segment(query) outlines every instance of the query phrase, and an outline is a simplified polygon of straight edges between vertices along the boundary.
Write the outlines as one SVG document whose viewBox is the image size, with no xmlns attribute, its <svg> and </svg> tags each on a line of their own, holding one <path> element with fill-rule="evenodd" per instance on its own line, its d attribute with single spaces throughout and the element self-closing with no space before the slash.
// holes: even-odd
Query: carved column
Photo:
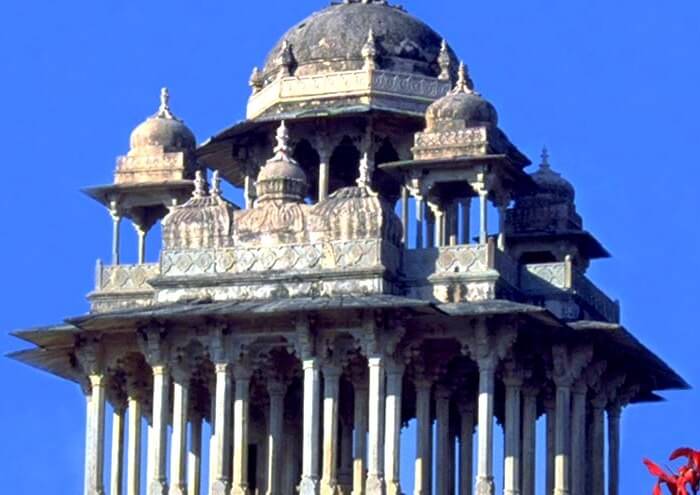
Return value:
<svg viewBox="0 0 700 495">
<path fill-rule="evenodd" d="M 472 198 L 466 198 L 461 201 L 462 209 L 462 244 L 466 245 L 471 243 L 471 206 Z"/>
<path fill-rule="evenodd" d="M 287 384 L 281 380 L 272 378 L 268 381 L 267 386 L 268 393 L 270 400 L 268 436 L 268 458 L 267 495 L 283 495 L 281 483 L 281 474 L 283 444 L 284 428 L 284 400 L 287 388 Z"/>
<path fill-rule="evenodd" d="M 210 455 L 211 471 L 213 479 L 210 483 L 211 495 L 228 495 L 230 483 L 229 469 L 231 465 L 230 458 L 231 416 L 231 380 L 232 366 L 223 351 L 223 344 L 220 337 L 214 341 L 212 360 L 214 362 L 216 379 L 214 395 L 213 422 L 213 448 Z"/>
<path fill-rule="evenodd" d="M 514 362 L 508 362 L 503 380 L 506 387 L 505 422 L 505 452 L 504 475 L 504 495 L 520 495 L 521 487 L 521 390 L 523 382 L 523 372 L 517 368 Z"/>
<path fill-rule="evenodd" d="M 377 353 L 368 357 L 369 373 L 369 416 L 368 439 L 368 454 L 367 471 L 366 494 L 371 495 L 385 495 L 385 485 L 383 469 L 383 461 L 385 406 L 385 365 L 384 358 Z"/>
<path fill-rule="evenodd" d="M 459 488 L 459 495 L 472 495 L 473 479 L 473 436 L 475 420 L 474 415 L 474 406 L 472 402 L 468 400 L 464 400 L 459 403 L 460 423 L 460 449 Z"/>
<path fill-rule="evenodd" d="M 506 213 L 508 205 L 508 201 L 506 199 L 502 199 L 498 206 L 499 218 L 498 248 L 503 251 L 506 246 L 506 236 L 505 229 Z"/>
<path fill-rule="evenodd" d="M 318 358 L 307 352 L 303 356 L 304 389 L 303 394 L 303 441 L 302 477 L 300 487 L 300 495 L 314 495 L 318 494 L 319 474 L 318 470 L 319 462 L 319 448 L 318 444 L 320 421 L 320 378 Z"/>
<path fill-rule="evenodd" d="M 571 419 L 571 495 L 586 495 L 585 485 L 586 447 L 586 402 L 587 386 L 584 380 L 578 380 L 573 388 L 573 393 Z"/>
<path fill-rule="evenodd" d="M 127 380 L 128 408 L 128 429 L 127 450 L 127 487 L 126 491 L 127 495 L 140 495 L 141 478 L 142 434 L 142 401 L 144 384 L 134 376 L 129 376 Z"/>
<path fill-rule="evenodd" d="M 138 241 L 137 248 L 138 264 L 142 264 L 145 263 L 146 251 L 146 238 L 148 230 L 142 225 L 138 223 L 134 223 L 133 225 L 136 232 Z"/>
<path fill-rule="evenodd" d="M 124 441 L 126 405 L 125 401 L 113 404 L 112 428 L 111 471 L 110 495 L 122 495 L 123 468 L 124 452 Z"/>
<path fill-rule="evenodd" d="M 571 389 L 582 370 L 590 361 L 592 357 L 592 349 L 588 348 L 570 351 L 564 345 L 555 345 L 552 350 L 553 362 L 553 379 L 556 386 L 555 399 L 556 416 L 555 425 L 555 452 L 554 491 L 555 495 L 570 495 L 571 486 Z"/>
<path fill-rule="evenodd" d="M 522 482 L 521 491 L 522 495 L 535 495 L 536 454 L 536 432 L 537 410 L 537 399 L 538 389 L 535 387 L 525 387 L 523 390 L 522 427 Z"/>
<path fill-rule="evenodd" d="M 319 173 L 318 196 L 319 201 L 323 201 L 328 198 L 329 190 L 329 180 L 330 158 L 333 150 L 329 142 L 319 142 L 317 144 L 317 151 L 319 155 Z M 322 138 L 328 141 L 331 137 L 325 136 Z"/>
<path fill-rule="evenodd" d="M 106 378 L 103 373 L 102 350 L 99 343 L 85 345 L 77 350 L 77 358 L 82 369 L 85 374 L 86 380 L 82 383 L 86 398 L 86 436 L 84 494 L 89 495 L 104 495 L 104 459 L 106 384 Z"/>
<path fill-rule="evenodd" d="M 590 448 L 591 457 L 588 462 L 591 467 L 591 486 L 589 487 L 591 495 L 605 495 L 605 469 L 604 465 L 605 461 L 605 440 L 604 436 L 605 408 L 607 404 L 607 395 L 604 393 L 598 393 L 592 398 L 591 403 Z"/>
<path fill-rule="evenodd" d="M 420 195 L 415 195 L 416 205 L 416 248 L 421 250 L 424 246 L 424 226 L 425 210 L 423 197 Z"/>
<path fill-rule="evenodd" d="M 620 402 L 614 402 L 608 406 L 607 410 L 608 418 L 608 460 L 609 464 L 608 469 L 608 495 L 619 495 L 620 452 L 620 425 L 622 408 Z"/>
<path fill-rule="evenodd" d="M 463 340 L 464 347 L 463 352 L 468 353 L 478 365 L 479 373 L 478 418 L 478 450 L 476 490 L 477 495 L 493 495 L 495 490 L 493 472 L 493 447 L 495 376 L 496 366 L 511 348 L 515 341 L 516 335 L 515 327 L 510 324 L 503 324 L 496 326 L 492 331 L 487 325 L 487 321 L 476 321 L 473 334 Z"/>
<path fill-rule="evenodd" d="M 368 391 L 366 381 L 362 381 L 362 375 L 354 381 L 354 409 L 353 420 L 355 428 L 354 437 L 355 448 L 354 452 L 353 471 L 353 495 L 363 495 L 366 476 L 366 444 L 368 425 Z"/>
<path fill-rule="evenodd" d="M 415 480 L 415 495 L 428 495 L 431 493 L 432 477 L 432 425 L 430 407 L 432 382 L 426 377 L 422 377 L 415 381 L 416 395 L 416 430 L 417 434 L 416 443 Z"/>
<path fill-rule="evenodd" d="M 170 409 L 169 405 L 170 379 L 167 365 L 163 363 L 152 364 L 154 393 L 153 398 L 153 428 L 152 445 L 149 444 L 149 448 L 152 452 L 151 456 L 152 462 L 152 470 L 150 474 L 149 495 L 164 495 L 168 493 L 166 471 L 167 436 L 167 432 Z"/>
<path fill-rule="evenodd" d="M 190 372 L 189 367 L 183 362 L 184 358 L 180 356 L 180 361 L 174 363 L 172 367 L 173 385 L 173 403 L 170 469 L 170 495 L 187 495 L 187 429 L 189 406 L 189 388 Z"/>
<path fill-rule="evenodd" d="M 113 223 L 112 252 L 112 265 L 120 265 L 120 227 L 122 218 L 121 213 L 117 210 L 116 202 L 112 202 L 110 208 L 110 215 L 112 219 Z"/>
<path fill-rule="evenodd" d="M 386 495 L 401 495 L 400 480 L 400 442 L 401 420 L 402 389 L 404 368 L 403 364 L 390 359 L 387 364 L 386 417 L 385 433 L 384 470 L 386 481 Z"/>
<path fill-rule="evenodd" d="M 479 242 L 480 244 L 485 245 L 488 239 L 488 204 L 487 200 L 488 196 L 488 191 L 485 189 L 480 189 L 478 193 L 479 195 L 480 219 Z"/>
<path fill-rule="evenodd" d="M 403 230 L 403 235 L 402 239 L 405 245 L 408 243 L 409 235 L 409 192 L 406 186 L 401 186 L 401 218 Z"/>
<path fill-rule="evenodd" d="M 341 372 L 340 367 L 333 363 L 325 363 L 323 367 L 324 388 L 323 415 L 323 466 L 320 491 L 321 495 L 338 495 L 338 487 L 337 470 L 338 448 L 337 442 L 338 436 L 338 417 L 339 383 Z"/>
<path fill-rule="evenodd" d="M 190 424 L 190 430 L 191 440 L 187 463 L 188 472 L 187 476 L 188 482 L 188 488 L 187 495 L 200 495 L 201 491 L 201 472 L 202 450 L 202 427 L 203 419 L 201 414 L 195 414 L 191 417 Z"/>
<path fill-rule="evenodd" d="M 233 459 L 231 495 L 248 495 L 247 474 L 248 476 L 248 441 L 250 382 L 252 372 L 246 363 L 239 361 L 235 364 L 234 371 L 235 390 L 234 399 L 234 409 L 233 414 L 234 418 L 233 437 Z"/>
<path fill-rule="evenodd" d="M 545 481 L 546 485 L 546 495 L 554 495 L 555 448 L 555 433 L 556 429 L 555 410 L 555 401 L 554 397 L 546 397 L 544 403 L 546 422 L 546 477 Z"/>
<path fill-rule="evenodd" d="M 436 437 L 437 441 L 436 450 L 436 463 L 437 467 L 436 474 L 436 495 L 448 495 L 449 489 L 449 471 L 448 466 L 450 462 L 449 453 L 450 431 L 450 417 L 449 413 L 450 405 L 450 390 L 446 387 L 442 386 L 438 386 L 435 393 L 436 399 Z"/>
</svg>

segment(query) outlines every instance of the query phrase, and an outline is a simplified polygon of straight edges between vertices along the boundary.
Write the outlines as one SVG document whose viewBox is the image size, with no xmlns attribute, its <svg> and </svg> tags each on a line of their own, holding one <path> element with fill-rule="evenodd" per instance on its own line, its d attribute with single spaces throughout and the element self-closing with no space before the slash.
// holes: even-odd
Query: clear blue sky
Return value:
<svg viewBox="0 0 700 495">
<path fill-rule="evenodd" d="M 441 32 L 470 67 L 478 88 L 499 109 L 502 126 L 514 142 L 534 160 L 545 143 L 551 150 L 553 165 L 577 186 L 579 208 L 587 225 L 615 256 L 594 265 L 591 278 L 623 304 L 623 323 L 694 385 L 700 385 L 698 313 L 700 306 L 700 202 L 697 190 L 700 163 L 697 154 L 700 75 L 700 3 L 694 0 L 573 0 L 405 1 L 406 8 Z M 127 151 L 129 130 L 156 109 L 159 87 L 169 85 L 175 112 L 186 120 L 201 141 L 244 116 L 248 76 L 287 27 L 328 2 L 318 0 L 216 1 L 110 0 L 92 1 L 6 0 L 0 3 L 0 135 L 4 176 L 0 196 L 0 254 L 4 286 L 0 316 L 0 352 L 20 349 L 24 345 L 6 334 L 13 329 L 54 322 L 87 311 L 84 295 L 92 288 L 95 259 L 110 257 L 110 220 L 105 211 L 78 192 L 79 187 L 111 181 L 115 157 Z M 3 493 L 57 495 L 81 493 L 84 403 L 78 387 L 3 358 L 0 362 L 0 485 Z M 693 391 L 667 394 L 667 404 L 630 408 L 623 418 L 622 493 L 647 493 L 652 482 L 641 465 L 642 455 L 662 460 L 673 447 L 687 444 L 700 448 L 700 394 Z M 126 228 L 126 243 L 135 237 Z"/>
</svg>

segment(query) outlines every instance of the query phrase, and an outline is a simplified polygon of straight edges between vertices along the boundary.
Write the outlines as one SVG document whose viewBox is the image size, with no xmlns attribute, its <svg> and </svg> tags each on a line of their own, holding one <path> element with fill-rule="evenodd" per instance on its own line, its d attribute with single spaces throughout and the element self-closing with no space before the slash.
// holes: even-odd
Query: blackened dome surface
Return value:
<svg viewBox="0 0 700 495">
<path fill-rule="evenodd" d="M 438 61 L 442 39 L 433 29 L 400 8 L 381 3 L 349 3 L 333 5 L 313 14 L 289 30 L 271 51 L 266 60 L 264 74 L 269 77 L 278 69 L 278 60 L 286 41 L 290 45 L 293 58 L 292 66 L 294 75 L 300 76 L 326 73 L 344 70 L 360 70 L 363 66 L 362 50 L 367 41 L 370 28 L 375 35 L 379 69 L 421 74 L 436 77 L 440 72 Z M 456 69 L 458 62 L 452 50 L 448 48 L 452 68 Z"/>
<path fill-rule="evenodd" d="M 427 124 L 429 129 L 439 128 L 441 123 L 448 122 L 463 122 L 467 124 L 489 124 L 495 126 L 498 124 L 498 117 L 497 112 L 494 106 L 475 92 L 455 91 L 429 105 L 426 115 Z"/>
</svg>

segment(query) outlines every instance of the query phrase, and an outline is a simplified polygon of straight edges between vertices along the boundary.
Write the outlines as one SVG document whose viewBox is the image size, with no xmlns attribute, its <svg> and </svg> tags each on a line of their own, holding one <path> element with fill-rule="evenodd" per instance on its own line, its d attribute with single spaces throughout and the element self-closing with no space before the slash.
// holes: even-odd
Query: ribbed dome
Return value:
<svg viewBox="0 0 700 495">
<path fill-rule="evenodd" d="M 179 119 L 174 116 L 169 107 L 169 92 L 164 88 L 161 93 L 161 104 L 158 112 L 139 125 L 132 131 L 130 139 L 130 147 L 132 152 L 151 147 L 158 147 L 167 152 L 172 151 L 193 151 L 196 147 L 196 139 L 191 130 Z"/>
<path fill-rule="evenodd" d="M 275 155 L 263 166 L 258 175 L 257 181 L 258 203 L 273 200 L 288 202 L 303 202 L 308 188 L 308 182 L 305 174 L 301 167 L 291 156 L 288 143 L 289 135 L 285 122 L 283 120 L 277 131 L 277 145 L 275 149 Z"/>
<path fill-rule="evenodd" d="M 473 90 L 473 85 L 467 74 L 463 64 L 460 64 L 459 78 L 456 87 L 447 95 L 437 100 L 429 106 L 426 112 L 427 131 L 444 130 L 454 130 L 472 125 L 498 125 L 498 115 L 495 107 L 478 93 Z"/>
<path fill-rule="evenodd" d="M 345 3 L 336 4 L 313 14 L 289 30 L 280 40 L 268 55 L 264 70 L 265 77 L 269 77 L 279 70 L 280 61 L 288 61 L 293 68 L 293 75 L 301 76 L 347 70 L 360 70 L 363 66 L 363 51 L 370 29 L 375 37 L 379 69 L 410 73 L 416 73 L 435 77 L 441 72 L 437 61 L 441 48 L 442 38 L 433 30 L 421 21 L 408 14 L 401 8 L 388 5 L 386 1 L 366 0 L 361 3 L 356 0 L 349 0 Z M 452 68 L 456 67 L 456 58 L 449 46 L 447 51 L 452 63 Z"/>
<path fill-rule="evenodd" d="M 539 169 L 531 175 L 538 187 L 538 192 L 535 194 L 540 197 L 547 196 L 556 201 L 573 201 L 575 198 L 575 190 L 572 184 L 552 169 L 549 163 L 549 155 L 545 148 L 542 155 L 542 162 Z"/>
</svg>

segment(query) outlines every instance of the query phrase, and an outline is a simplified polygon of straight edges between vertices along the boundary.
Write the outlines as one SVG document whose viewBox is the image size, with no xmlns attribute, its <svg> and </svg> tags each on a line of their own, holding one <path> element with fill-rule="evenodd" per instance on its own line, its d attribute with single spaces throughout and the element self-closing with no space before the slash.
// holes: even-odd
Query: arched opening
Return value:
<svg viewBox="0 0 700 495">
<path fill-rule="evenodd" d="M 334 150 L 329 162 L 330 167 L 329 188 L 329 194 L 341 188 L 354 185 L 359 174 L 359 170 L 360 152 L 347 135 Z"/>
<path fill-rule="evenodd" d="M 394 204 L 400 197 L 400 183 L 394 178 L 385 172 L 376 168 L 372 179 L 376 189 L 382 192 L 382 194 L 390 203 Z M 379 148 L 375 154 L 374 159 L 376 167 L 384 163 L 399 161 L 399 157 L 398 153 L 388 138 L 384 138 Z"/>
<path fill-rule="evenodd" d="M 316 202 L 318 197 L 318 182 L 320 158 L 318 154 L 309 141 L 304 139 L 297 144 L 294 150 L 293 157 L 299 164 L 304 171 L 306 175 L 309 186 L 307 197 L 311 202 Z"/>
</svg>

